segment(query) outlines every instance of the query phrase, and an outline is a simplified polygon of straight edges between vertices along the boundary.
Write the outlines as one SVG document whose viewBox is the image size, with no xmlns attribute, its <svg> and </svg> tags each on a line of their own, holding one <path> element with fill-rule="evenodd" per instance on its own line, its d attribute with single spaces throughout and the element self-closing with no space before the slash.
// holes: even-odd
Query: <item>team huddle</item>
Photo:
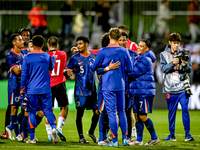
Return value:
<svg viewBox="0 0 200 150">
<path fill-rule="evenodd" d="M 50 37 L 47 42 L 48 52 L 46 53 L 42 51 L 44 44 L 44 38 L 40 35 L 34 35 L 30 41 L 32 35 L 29 29 L 22 29 L 16 34 L 11 35 L 10 40 L 14 47 L 7 55 L 6 59 L 9 69 L 8 92 L 8 107 L 6 112 L 5 133 L 0 137 L 19 141 L 23 141 L 27 143 L 37 143 L 38 140 L 35 135 L 35 129 L 40 123 L 45 115 L 45 123 L 48 136 L 48 141 L 53 141 L 54 144 L 60 140 L 67 141 L 62 131 L 68 112 L 68 106 L 69 104 L 65 85 L 66 75 L 71 76 L 75 75 L 75 86 L 74 93 L 77 112 L 76 119 L 76 125 L 80 143 L 89 143 L 83 135 L 83 128 L 82 119 L 85 109 L 93 110 L 93 114 L 90 128 L 86 133 L 93 141 L 99 145 L 110 146 L 119 146 L 118 137 L 118 126 L 120 126 L 122 133 L 122 140 L 123 146 L 136 145 L 154 145 L 160 142 L 155 130 L 153 122 L 147 115 L 152 112 L 153 106 L 153 100 L 156 93 L 153 65 L 156 59 L 154 53 L 150 50 L 151 46 L 150 40 L 142 39 L 138 45 L 128 39 L 129 29 L 124 25 L 117 28 L 111 28 L 109 32 L 103 35 L 100 42 L 102 47 L 100 50 L 88 50 L 89 40 L 86 36 L 80 36 L 76 38 L 77 47 L 72 47 L 71 50 L 78 53 L 71 57 L 68 64 L 66 64 L 67 57 L 65 52 L 59 50 L 58 38 L 54 36 Z M 54 101 L 55 97 L 61 110 L 58 120 L 53 113 Z M 147 143 L 143 144 L 143 135 L 145 125 L 152 138 Z M 187 125 L 186 141 L 193 141 L 194 139 L 189 133 L 189 125 Z M 174 134 L 170 131 L 170 136 L 163 140 L 168 141 L 176 140 Z M 99 121 L 99 139 L 93 134 Z M 18 115 L 18 109 L 21 104 L 21 113 Z M 98 91 L 96 87 L 95 81 L 98 81 Z M 175 125 L 169 126 L 175 130 Z M 171 91 L 166 92 L 172 96 Z M 190 63 L 182 63 L 186 66 Z M 110 130 L 111 135 L 107 134 Z M 136 116 L 133 115 L 132 110 Z M 14 131 L 16 136 L 14 138 Z M 173 124 L 173 122 L 168 123 Z"/>
</svg>

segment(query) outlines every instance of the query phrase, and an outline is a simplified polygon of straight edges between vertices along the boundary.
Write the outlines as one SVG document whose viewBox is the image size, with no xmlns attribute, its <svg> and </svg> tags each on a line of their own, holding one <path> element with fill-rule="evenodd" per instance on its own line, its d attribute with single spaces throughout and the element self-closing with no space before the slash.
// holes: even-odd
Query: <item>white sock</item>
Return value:
<svg viewBox="0 0 200 150">
<path fill-rule="evenodd" d="M 59 116 L 58 121 L 57 128 L 61 130 L 62 132 L 62 129 L 65 123 L 66 119 L 65 117 L 61 116 Z"/>
<path fill-rule="evenodd" d="M 132 127 L 132 131 L 131 136 L 137 137 L 136 128 L 134 127 Z"/>
<path fill-rule="evenodd" d="M 51 124 L 45 124 L 47 133 L 48 134 L 48 138 L 51 137 L 52 137 L 52 129 L 50 125 Z"/>
</svg>

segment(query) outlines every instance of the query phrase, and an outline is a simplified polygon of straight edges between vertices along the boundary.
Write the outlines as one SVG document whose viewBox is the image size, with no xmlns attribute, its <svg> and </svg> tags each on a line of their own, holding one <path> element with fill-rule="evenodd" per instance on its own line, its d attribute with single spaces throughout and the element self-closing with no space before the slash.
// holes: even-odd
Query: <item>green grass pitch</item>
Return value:
<svg viewBox="0 0 200 150">
<path fill-rule="evenodd" d="M 44 150 L 71 149 L 91 150 L 106 149 L 114 149 L 114 147 L 107 147 L 99 146 L 92 141 L 86 134 L 90 126 L 92 111 L 85 111 L 83 119 L 83 129 L 85 138 L 91 142 L 90 144 L 81 144 L 77 142 L 79 141 L 75 123 L 76 111 L 69 111 L 65 126 L 64 125 L 63 131 L 66 137 L 67 141 L 65 142 L 59 141 L 58 145 L 47 141 L 47 136 L 44 119 L 41 123 L 36 129 L 36 136 L 39 140 L 37 144 L 28 144 L 20 142 L 0 139 L 0 150 L 39 150 L 46 149 Z M 149 116 L 153 121 L 157 134 L 161 141 L 159 144 L 152 146 L 133 146 L 123 147 L 122 142 L 121 129 L 118 130 L 119 140 L 119 149 L 189 149 L 200 149 L 200 111 L 190 111 L 191 127 L 191 134 L 195 139 L 195 141 L 187 142 L 184 141 L 184 135 L 185 137 L 184 128 L 182 122 L 182 116 L 181 111 L 177 111 L 176 124 L 176 129 L 175 133 L 177 140 L 176 142 L 165 142 L 161 140 L 167 137 L 169 133 L 168 128 L 168 110 L 155 110 Z M 5 110 L 0 110 L 0 134 L 4 133 L 4 122 Z M 145 128 L 144 132 L 144 136 L 143 140 L 145 144 L 151 137 Z M 98 128 L 97 126 L 95 133 L 98 138 Z M 58 118 L 59 110 L 54 112 Z"/>
</svg>

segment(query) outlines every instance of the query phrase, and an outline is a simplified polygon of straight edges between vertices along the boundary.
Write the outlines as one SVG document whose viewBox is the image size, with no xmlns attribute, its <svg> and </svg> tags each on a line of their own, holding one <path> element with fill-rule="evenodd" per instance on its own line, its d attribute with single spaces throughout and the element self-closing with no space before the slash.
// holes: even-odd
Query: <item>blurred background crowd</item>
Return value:
<svg viewBox="0 0 200 150">
<path fill-rule="evenodd" d="M 192 72 L 190 73 L 191 83 L 200 82 L 200 36 L 199 23 L 200 19 L 199 16 L 200 12 L 198 0 L 122 0 L 118 1 L 112 0 L 84 0 L 86 1 L 78 0 L 42 0 L 38 1 L 34 0 L 1 0 L 0 3 L 0 80 L 9 78 L 6 67 L 6 61 L 5 57 L 12 47 L 8 40 L 11 34 L 16 32 L 21 28 L 30 28 L 34 36 L 37 34 L 43 35 L 46 40 L 53 35 L 59 37 L 60 50 L 64 50 L 69 58 L 74 54 L 70 51 L 71 47 L 76 45 L 75 38 L 80 35 L 84 35 L 90 38 L 90 42 L 89 49 L 99 49 L 101 36 L 112 27 L 116 27 L 125 24 L 130 30 L 129 39 L 137 43 L 139 41 L 143 38 L 149 39 L 152 43 L 152 50 L 156 55 L 157 59 L 155 67 L 155 77 L 157 82 L 162 83 L 162 75 L 160 69 L 159 58 L 160 54 L 165 48 L 168 43 L 168 35 L 173 32 L 178 32 L 182 37 L 181 48 L 186 48 L 190 50 L 191 54 L 192 68 Z M 42 50 L 47 51 L 47 45 Z"/>
</svg>

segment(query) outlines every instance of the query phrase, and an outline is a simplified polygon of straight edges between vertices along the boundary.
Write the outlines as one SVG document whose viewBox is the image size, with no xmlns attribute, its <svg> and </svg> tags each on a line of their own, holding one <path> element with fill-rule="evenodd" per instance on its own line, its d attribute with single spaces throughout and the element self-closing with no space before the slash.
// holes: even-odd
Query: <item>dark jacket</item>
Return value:
<svg viewBox="0 0 200 150">
<path fill-rule="evenodd" d="M 132 95 L 155 96 L 155 83 L 153 66 L 153 62 L 155 62 L 156 58 L 154 53 L 153 52 L 149 50 L 148 52 L 140 55 L 135 62 L 135 63 L 133 66 L 133 72 L 128 74 L 130 76 L 130 80 L 129 89 L 130 95 Z"/>
</svg>

